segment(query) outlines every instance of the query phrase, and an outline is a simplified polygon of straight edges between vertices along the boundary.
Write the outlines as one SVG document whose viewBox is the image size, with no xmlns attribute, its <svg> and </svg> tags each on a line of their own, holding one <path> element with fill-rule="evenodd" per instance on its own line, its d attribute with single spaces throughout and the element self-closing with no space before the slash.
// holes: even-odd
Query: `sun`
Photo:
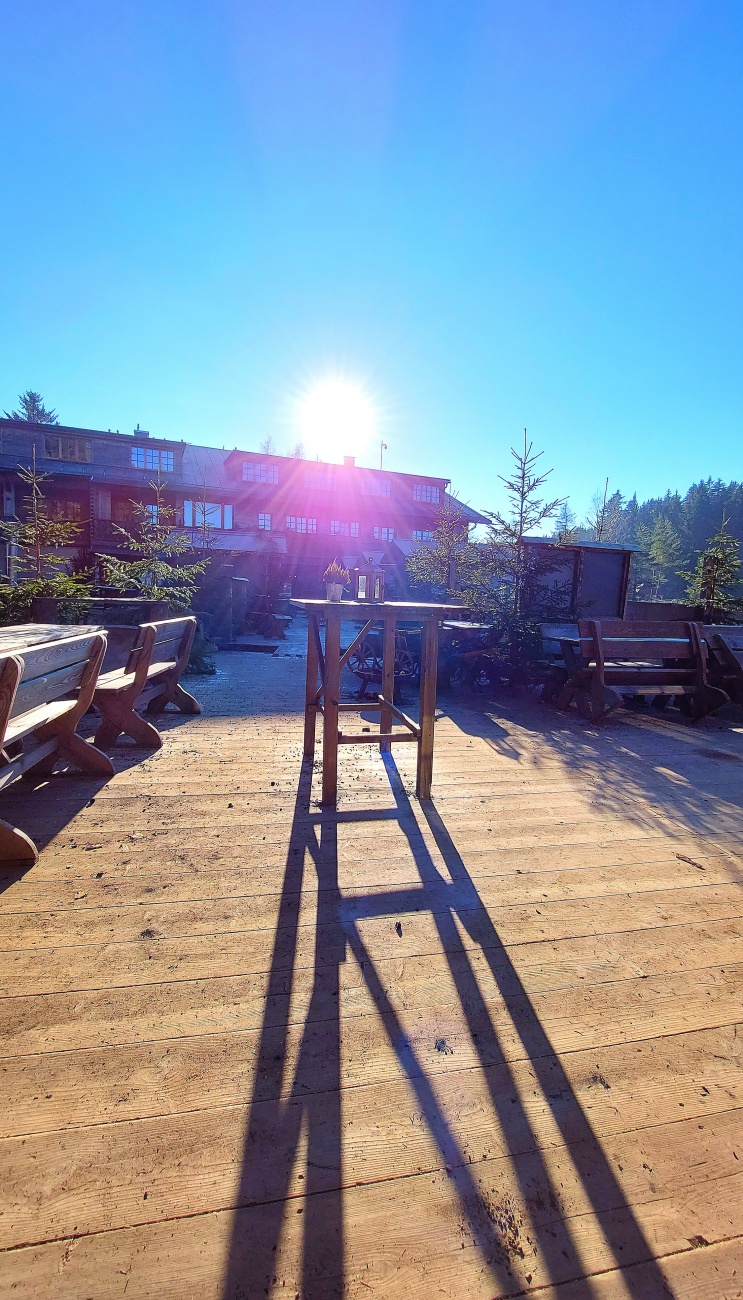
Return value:
<svg viewBox="0 0 743 1300">
<path fill-rule="evenodd" d="M 344 455 L 358 456 L 379 437 L 379 415 L 375 401 L 362 381 L 336 374 L 331 374 L 315 381 L 295 400 L 294 424 L 299 438 L 304 446 L 306 455 L 317 455 L 328 461 L 340 460 Z"/>
</svg>

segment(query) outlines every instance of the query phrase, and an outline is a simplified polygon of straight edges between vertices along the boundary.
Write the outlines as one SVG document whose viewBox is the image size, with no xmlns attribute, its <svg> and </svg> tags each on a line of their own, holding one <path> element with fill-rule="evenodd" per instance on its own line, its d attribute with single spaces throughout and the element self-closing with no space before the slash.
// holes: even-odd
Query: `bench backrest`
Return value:
<svg viewBox="0 0 743 1300">
<path fill-rule="evenodd" d="M 739 677 L 743 672 L 743 636 L 740 629 L 735 630 L 722 627 L 718 630 L 712 627 L 704 627 L 704 636 L 709 652 L 710 663 L 711 667 L 726 670 L 735 677 Z"/>
<path fill-rule="evenodd" d="M 149 625 L 154 631 L 152 662 L 175 661 L 179 674 L 187 664 L 196 628 L 196 618 L 191 616 L 155 622 Z"/>
<path fill-rule="evenodd" d="M 710 643 L 715 637 L 723 639 L 730 650 L 737 654 L 743 653 L 743 626 L 737 625 L 705 625 L 703 629 L 704 638 Z"/>
<path fill-rule="evenodd" d="M 595 620 L 579 620 L 578 627 L 581 653 L 587 659 L 599 662 L 618 660 L 629 662 L 645 662 L 649 660 L 670 660 L 698 662 L 702 653 L 701 626 L 691 622 L 633 621 L 615 619 Z"/>
<path fill-rule="evenodd" d="M 154 648 L 156 635 L 156 625 L 151 623 L 144 623 L 138 627 L 134 641 L 128 655 L 124 671 L 128 674 L 133 673 L 135 677 L 135 682 L 140 688 L 146 679 Z"/>
</svg>

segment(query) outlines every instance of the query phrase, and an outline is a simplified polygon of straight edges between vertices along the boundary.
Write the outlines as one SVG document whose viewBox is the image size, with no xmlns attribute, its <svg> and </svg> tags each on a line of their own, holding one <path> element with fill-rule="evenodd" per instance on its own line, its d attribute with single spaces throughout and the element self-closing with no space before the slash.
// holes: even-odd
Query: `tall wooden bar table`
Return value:
<svg viewBox="0 0 743 1300">
<path fill-rule="evenodd" d="M 393 743 L 407 742 L 418 744 L 416 793 L 420 799 L 430 799 L 432 778 L 439 624 L 445 619 L 461 617 L 466 611 L 460 606 L 421 603 L 311 600 L 295 599 L 290 603 L 305 612 L 308 619 L 308 637 L 304 737 L 304 755 L 314 756 L 317 713 L 323 714 L 322 805 L 335 807 L 337 800 L 338 745 L 378 743 L 383 752 Z M 340 703 L 340 671 L 373 626 L 383 625 L 382 689 L 376 700 L 365 703 Z M 395 629 L 399 621 L 419 623 L 422 628 L 420 683 L 420 714 L 418 724 L 408 717 L 394 704 Z M 380 710 L 380 731 L 346 735 L 339 730 L 339 714 L 348 711 L 358 712 L 360 708 Z M 341 621 L 364 619 L 364 626 L 345 651 L 341 652 Z M 404 731 L 392 732 L 393 719 L 402 724 Z M 325 643 L 323 648 L 320 632 L 321 621 L 325 622 Z"/>
</svg>

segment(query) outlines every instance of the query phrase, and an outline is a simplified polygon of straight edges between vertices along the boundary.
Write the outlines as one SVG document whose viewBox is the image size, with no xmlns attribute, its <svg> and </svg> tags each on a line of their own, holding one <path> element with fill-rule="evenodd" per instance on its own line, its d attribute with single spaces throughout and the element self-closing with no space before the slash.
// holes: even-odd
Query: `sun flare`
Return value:
<svg viewBox="0 0 743 1300">
<path fill-rule="evenodd" d="M 360 455 L 379 435 L 379 416 L 376 404 L 363 382 L 340 375 L 329 375 L 312 383 L 296 400 L 295 427 L 308 455 L 318 455 L 323 459 L 332 461 L 339 460 L 345 455 Z"/>
</svg>

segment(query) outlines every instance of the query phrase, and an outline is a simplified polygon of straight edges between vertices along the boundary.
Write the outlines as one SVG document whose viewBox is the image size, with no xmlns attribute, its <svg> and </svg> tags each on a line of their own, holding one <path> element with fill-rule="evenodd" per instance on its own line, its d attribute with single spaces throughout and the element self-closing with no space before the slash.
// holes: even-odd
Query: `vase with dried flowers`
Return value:
<svg viewBox="0 0 743 1300">
<path fill-rule="evenodd" d="M 350 571 L 337 561 L 333 560 L 327 567 L 323 575 L 323 580 L 326 585 L 326 597 L 328 601 L 338 602 L 342 600 L 343 590 L 350 582 Z"/>
</svg>

